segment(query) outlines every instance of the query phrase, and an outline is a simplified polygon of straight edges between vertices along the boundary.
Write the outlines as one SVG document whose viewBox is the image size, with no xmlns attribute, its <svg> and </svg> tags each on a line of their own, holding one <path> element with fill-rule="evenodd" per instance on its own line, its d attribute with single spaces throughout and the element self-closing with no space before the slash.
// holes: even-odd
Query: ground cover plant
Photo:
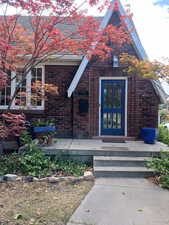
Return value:
<svg viewBox="0 0 169 225">
<path fill-rule="evenodd" d="M 169 152 L 167 152 L 161 151 L 160 156 L 158 157 L 153 158 L 150 160 L 148 160 L 146 164 L 148 168 L 150 168 L 154 169 L 154 171 L 158 174 L 159 174 L 158 180 L 160 184 L 163 188 L 165 188 L 169 189 Z"/>
<path fill-rule="evenodd" d="M 28 176 L 27 175 L 35 177 L 43 177 L 52 175 L 75 176 L 83 176 L 85 170 L 86 170 L 87 166 L 86 164 L 72 161 L 70 160 L 55 159 L 51 159 L 50 157 L 45 156 L 41 149 L 37 146 L 35 145 L 30 148 L 23 153 L 19 154 L 18 153 L 14 153 L 10 155 L 4 155 L 0 157 L 0 175 L 8 174 L 9 173 Z"/>
<path fill-rule="evenodd" d="M 65 225 L 70 217 L 74 211 L 79 205 L 81 201 L 85 196 L 87 192 L 92 188 L 93 182 L 91 181 L 83 181 L 75 184 L 67 183 L 50 184 L 43 182 L 23 183 L 25 182 L 0 183 L 0 224 L 3 225 Z"/>
<path fill-rule="evenodd" d="M 21 175 L 27 175 L 35 177 L 43 177 L 52 175 L 77 176 L 83 176 L 85 170 L 86 170 L 87 166 L 86 164 L 69 160 L 62 160 L 61 157 L 57 158 L 51 158 L 45 155 L 39 145 L 38 145 L 36 140 L 32 140 L 30 133 L 26 131 L 24 132 L 23 132 L 20 138 L 21 139 L 21 143 L 25 146 L 24 150 L 19 152 L 20 153 L 13 153 L 9 155 L 1 155 L 0 158 L 0 175 L 8 174 L 9 173 Z"/>
</svg>

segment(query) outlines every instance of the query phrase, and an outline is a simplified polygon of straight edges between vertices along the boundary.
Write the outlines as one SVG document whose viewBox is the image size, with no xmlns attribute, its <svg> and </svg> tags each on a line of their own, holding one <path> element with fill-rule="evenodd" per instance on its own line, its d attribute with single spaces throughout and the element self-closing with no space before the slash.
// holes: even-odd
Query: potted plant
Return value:
<svg viewBox="0 0 169 225">
<path fill-rule="evenodd" d="M 49 120 L 39 119 L 33 122 L 33 131 L 36 135 L 36 137 L 39 141 L 40 144 L 46 144 L 48 145 L 53 143 L 53 138 L 55 135 L 56 129 L 55 125 L 55 121 L 53 120 Z"/>
</svg>

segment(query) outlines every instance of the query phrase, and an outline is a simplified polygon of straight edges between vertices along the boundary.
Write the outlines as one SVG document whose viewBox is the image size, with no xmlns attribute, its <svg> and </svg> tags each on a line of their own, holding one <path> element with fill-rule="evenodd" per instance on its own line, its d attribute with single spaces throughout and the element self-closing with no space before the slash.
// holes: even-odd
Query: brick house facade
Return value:
<svg viewBox="0 0 169 225">
<path fill-rule="evenodd" d="M 138 77 L 137 74 L 129 75 L 125 73 L 121 67 L 113 67 L 112 60 L 111 58 L 102 62 L 98 60 L 88 60 L 85 56 L 79 63 L 55 63 L 48 65 L 43 65 L 45 83 L 53 84 L 59 87 L 59 94 L 55 96 L 51 96 L 49 95 L 47 100 L 45 100 L 44 109 L 30 110 L 26 110 L 25 113 L 28 120 L 45 119 L 53 119 L 57 128 L 57 136 L 67 138 L 90 138 L 97 136 L 104 135 L 103 126 L 104 126 L 105 114 L 101 112 L 104 111 L 104 103 L 101 96 L 105 89 L 102 90 L 102 80 L 113 81 L 109 83 L 113 85 L 116 80 L 118 84 L 121 80 L 125 82 L 125 87 L 124 96 L 122 96 L 120 101 L 124 102 L 123 109 L 124 113 L 121 113 L 119 121 L 123 121 L 123 134 L 119 135 L 114 131 L 119 130 L 122 122 L 117 123 L 119 112 L 112 108 L 112 112 L 107 111 L 107 126 L 111 127 L 110 131 L 108 135 L 128 136 L 129 137 L 139 137 L 141 128 L 146 127 L 152 127 L 154 128 L 158 126 L 158 105 L 164 102 L 164 93 L 159 83 L 154 81 Z M 137 56 L 141 60 L 147 57 L 136 32 L 132 36 L 131 34 L 132 43 L 119 52 L 126 52 L 129 54 Z M 110 9 L 103 18 L 102 25 L 106 26 L 110 23 L 118 23 L 119 19 L 117 13 Z M 116 129 L 112 128 L 114 122 L 112 118 L 115 113 L 116 115 Z M 120 5 L 119 13 L 123 14 L 123 7 Z M 114 133 L 110 133 L 112 129 Z"/>
<path fill-rule="evenodd" d="M 59 137 L 90 138 L 94 136 L 99 136 L 99 81 L 100 77 L 120 77 L 122 76 L 127 77 L 128 84 L 127 103 L 127 136 L 132 137 L 139 137 L 141 127 L 158 127 L 158 105 L 160 104 L 160 100 L 156 93 L 150 80 L 141 79 L 135 75 L 131 76 L 127 76 L 122 72 L 120 68 L 112 68 L 110 65 L 105 68 L 97 66 L 92 66 L 87 68 L 74 93 L 69 99 L 67 96 L 67 90 L 77 68 L 76 66 L 60 66 L 45 66 L 45 78 L 47 83 L 53 83 L 59 87 L 59 95 L 54 97 L 48 96 L 48 100 L 45 101 L 45 110 L 35 111 L 28 111 L 26 114 L 28 119 L 33 120 L 40 118 L 55 120 L 56 126 L 58 130 L 57 134 Z M 86 100 L 88 104 L 86 112 L 80 112 L 79 106 L 81 100 Z M 50 78 L 50 71 L 55 72 L 57 76 Z"/>
</svg>

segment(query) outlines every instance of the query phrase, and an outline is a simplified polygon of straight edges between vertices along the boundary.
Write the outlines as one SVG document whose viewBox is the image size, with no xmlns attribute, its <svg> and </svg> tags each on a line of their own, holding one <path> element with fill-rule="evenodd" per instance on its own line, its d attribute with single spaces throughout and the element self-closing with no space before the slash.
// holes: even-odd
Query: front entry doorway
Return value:
<svg viewBox="0 0 169 225">
<path fill-rule="evenodd" d="M 120 80 L 116 79 L 118 80 L 101 80 L 101 113 L 100 120 L 101 128 L 101 135 L 123 136 L 125 135 L 125 100 L 126 84 L 126 80 Z"/>
</svg>

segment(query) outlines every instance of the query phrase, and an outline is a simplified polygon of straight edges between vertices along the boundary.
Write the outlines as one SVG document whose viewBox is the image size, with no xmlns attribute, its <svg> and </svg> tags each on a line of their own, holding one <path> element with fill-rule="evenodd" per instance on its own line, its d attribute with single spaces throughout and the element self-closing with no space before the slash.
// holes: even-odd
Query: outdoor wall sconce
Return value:
<svg viewBox="0 0 169 225">
<path fill-rule="evenodd" d="M 118 68 L 119 66 L 119 57 L 115 55 L 113 57 L 113 66 L 114 68 Z"/>
</svg>

